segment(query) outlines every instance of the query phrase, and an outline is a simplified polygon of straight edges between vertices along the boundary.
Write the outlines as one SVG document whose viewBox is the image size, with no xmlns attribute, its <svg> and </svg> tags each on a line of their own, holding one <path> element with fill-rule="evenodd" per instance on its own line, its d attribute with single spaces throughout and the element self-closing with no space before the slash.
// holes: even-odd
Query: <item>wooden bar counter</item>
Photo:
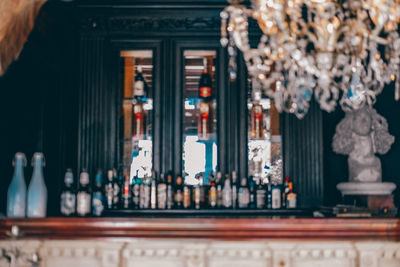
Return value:
<svg viewBox="0 0 400 267">
<path fill-rule="evenodd" d="M 16 247 L 26 255 L 37 253 L 40 259 L 40 267 L 62 267 L 66 266 L 83 267 L 145 267 L 164 266 L 184 267 L 188 266 L 209 267 L 237 267 L 241 266 L 282 267 L 400 267 L 400 219 L 391 218 L 361 219 L 315 218 L 192 218 L 177 217 L 173 218 L 148 218 L 142 217 L 122 218 L 61 218 L 56 217 L 40 219 L 0 219 L 0 251 L 12 251 Z M 21 235 L 17 240 L 10 238 L 10 230 L 13 225 L 18 225 Z M 6 259 L 0 257 L 0 266 L 8 266 Z"/>
<path fill-rule="evenodd" d="M 18 225 L 23 238 L 35 239 L 71 239 L 116 238 L 195 238 L 241 240 L 256 239 L 261 240 L 266 239 L 307 240 L 364 240 L 368 239 L 398 241 L 400 240 L 400 219 L 391 218 L 359 219 L 314 218 L 191 218 L 63 218 L 54 217 L 41 219 L 8 219 L 0 220 L 0 238 L 4 239 L 9 237 L 11 226 Z"/>
</svg>

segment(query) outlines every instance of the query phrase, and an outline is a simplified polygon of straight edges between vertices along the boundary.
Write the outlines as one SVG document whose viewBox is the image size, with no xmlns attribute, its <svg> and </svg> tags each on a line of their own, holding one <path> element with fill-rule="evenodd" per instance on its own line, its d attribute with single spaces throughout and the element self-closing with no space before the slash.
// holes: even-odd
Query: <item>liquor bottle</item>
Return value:
<svg viewBox="0 0 400 267">
<path fill-rule="evenodd" d="M 92 196 L 92 214 L 95 216 L 102 216 L 105 206 L 105 200 L 103 188 L 103 173 L 101 169 L 98 169 L 95 179 L 94 186 L 94 188 Z"/>
<path fill-rule="evenodd" d="M 133 93 L 134 98 L 136 98 L 140 99 L 146 96 L 146 83 L 142 73 L 143 71 L 141 66 L 138 66 L 134 84 Z"/>
<path fill-rule="evenodd" d="M 201 207 L 201 190 L 200 181 L 198 184 L 194 185 L 193 190 L 193 198 L 194 208 L 196 209 L 200 209 Z M 198 179 L 200 179 L 200 175 L 198 175 Z"/>
<path fill-rule="evenodd" d="M 260 179 L 257 180 L 256 197 L 256 205 L 257 209 L 263 209 L 267 206 L 265 204 L 266 202 L 266 191 L 265 186 Z"/>
<path fill-rule="evenodd" d="M 208 195 L 209 203 L 208 203 L 210 208 L 215 208 L 217 205 L 217 190 L 215 182 L 216 182 L 214 178 L 210 179 L 210 189 L 209 187 Z"/>
<path fill-rule="evenodd" d="M 216 185 L 217 191 L 217 206 L 218 208 L 222 208 L 223 206 L 223 197 L 222 192 L 223 182 L 224 184 L 221 172 L 218 172 L 217 175 Z"/>
<path fill-rule="evenodd" d="M 141 184 L 140 185 L 140 209 L 148 209 L 150 208 L 151 188 L 151 184 L 150 177 L 145 176 L 143 179 Z"/>
<path fill-rule="evenodd" d="M 120 179 L 119 177 L 116 169 L 113 169 L 113 209 L 119 209 L 120 207 L 120 202 L 121 186 Z"/>
<path fill-rule="evenodd" d="M 26 159 L 25 154 L 19 152 L 15 154 L 14 161 L 13 159 L 14 172 L 12 180 L 8 189 L 7 200 L 7 217 L 12 218 L 21 218 L 25 217 L 26 213 L 26 196 L 27 192 L 25 179 L 24 176 L 24 170 L 23 170 L 26 165 Z"/>
<path fill-rule="evenodd" d="M 61 194 L 60 209 L 61 214 L 64 216 L 74 216 L 76 212 L 76 194 L 74 189 L 73 188 L 74 179 L 72 170 L 71 169 L 67 169 L 67 170 L 64 177 L 64 186 L 63 190 Z"/>
<path fill-rule="evenodd" d="M 158 184 L 157 191 L 157 200 L 158 208 L 161 209 L 166 209 L 167 207 L 167 185 L 165 182 L 165 178 L 163 173 L 161 173 L 160 176 L 160 180 Z"/>
<path fill-rule="evenodd" d="M 174 193 L 172 183 L 172 174 L 169 172 L 167 176 L 167 209 L 172 209 L 174 206 Z"/>
<path fill-rule="evenodd" d="M 135 139 L 142 139 L 144 135 L 144 124 L 145 126 L 144 119 L 144 113 L 143 104 L 140 100 L 134 99 L 132 101 L 132 109 L 133 113 L 132 120 L 132 138 Z"/>
<path fill-rule="evenodd" d="M 268 184 L 267 189 L 267 201 L 266 208 L 268 209 L 272 209 L 272 191 L 271 184 Z"/>
<path fill-rule="evenodd" d="M 237 175 L 235 171 L 233 171 L 232 174 L 232 208 L 235 209 L 237 208 L 237 192 L 238 194 L 237 189 Z"/>
<path fill-rule="evenodd" d="M 226 208 L 232 208 L 232 189 L 230 179 L 228 173 L 225 177 L 224 186 L 222 190 L 222 197 L 223 207 Z"/>
<path fill-rule="evenodd" d="M 176 181 L 176 185 L 174 198 L 175 202 L 175 208 L 180 209 L 183 207 L 183 189 L 182 180 L 181 176 L 177 176 Z"/>
<path fill-rule="evenodd" d="M 257 91 L 254 92 L 254 99 L 253 104 L 251 110 L 251 139 L 264 139 L 264 129 L 263 112 L 263 108 L 261 104 L 260 103 L 261 96 L 261 92 L 257 90 Z"/>
<path fill-rule="evenodd" d="M 208 195 L 209 189 L 207 185 L 206 186 L 205 178 L 203 173 L 200 173 L 199 176 L 200 195 L 200 208 L 208 208 Z"/>
<path fill-rule="evenodd" d="M 184 182 L 183 189 L 183 208 L 186 209 L 190 209 L 192 205 L 191 196 L 191 188 L 185 183 Z"/>
<path fill-rule="evenodd" d="M 84 169 L 81 173 L 80 176 L 79 185 L 79 189 L 77 195 L 77 212 L 78 216 L 89 216 L 91 209 L 91 196 L 89 186 L 89 176 L 88 172 Z"/>
<path fill-rule="evenodd" d="M 285 208 L 286 206 L 286 197 L 289 192 L 289 184 L 290 178 L 288 177 L 286 177 L 283 185 L 282 192 L 282 208 Z"/>
<path fill-rule="evenodd" d="M 210 100 L 212 97 L 212 82 L 211 77 L 208 71 L 207 64 L 207 60 L 208 59 L 204 58 L 203 63 L 204 65 L 202 73 L 200 78 L 199 85 L 199 97 L 204 100 Z"/>
<path fill-rule="evenodd" d="M 251 209 L 255 209 L 256 207 L 256 193 L 255 182 L 253 177 L 251 177 L 249 184 L 249 194 L 250 198 L 249 207 Z"/>
<path fill-rule="evenodd" d="M 152 209 L 156 209 L 157 207 L 157 180 L 155 172 L 153 170 L 152 176 L 150 182 L 151 183 L 150 188 L 151 188 L 150 207 Z"/>
<path fill-rule="evenodd" d="M 212 127 L 211 106 L 211 102 L 200 102 L 199 107 L 198 129 L 198 136 L 199 140 L 209 140 L 210 134 L 211 132 L 212 134 Z"/>
<path fill-rule="evenodd" d="M 245 177 L 243 178 L 242 178 L 240 186 L 238 192 L 238 207 L 241 208 L 248 208 L 250 199 L 249 190 L 249 189 L 247 186 L 247 178 Z"/>
<path fill-rule="evenodd" d="M 108 170 L 107 175 L 107 184 L 105 185 L 106 201 L 106 208 L 109 210 L 113 209 L 113 203 L 114 195 L 113 191 L 114 189 L 113 182 L 113 172 L 112 170 Z"/>
<path fill-rule="evenodd" d="M 272 204 L 271 208 L 274 209 L 280 209 L 281 207 L 281 195 L 282 195 L 281 191 L 281 186 L 277 185 L 278 184 L 273 184 L 271 188 L 271 192 Z"/>
<path fill-rule="evenodd" d="M 27 217 L 46 217 L 47 201 L 47 189 L 44 181 L 43 172 L 43 167 L 45 166 L 44 157 L 43 153 L 34 153 L 32 161 L 32 165 L 34 166 L 33 174 L 28 188 L 27 203 Z"/>
<path fill-rule="evenodd" d="M 294 209 L 297 208 L 297 194 L 293 192 L 293 182 L 289 182 L 289 191 L 287 195 L 286 196 L 286 208 L 290 209 Z"/>
<path fill-rule="evenodd" d="M 124 177 L 124 183 L 122 191 L 122 208 L 125 209 L 129 209 L 131 205 L 131 196 L 130 183 L 130 179 L 129 174 L 126 173 Z"/>
<path fill-rule="evenodd" d="M 137 171 L 135 176 L 132 181 L 132 208 L 135 209 L 139 209 L 140 207 L 140 189 L 142 178 L 141 180 L 138 176 L 138 171 Z"/>
</svg>

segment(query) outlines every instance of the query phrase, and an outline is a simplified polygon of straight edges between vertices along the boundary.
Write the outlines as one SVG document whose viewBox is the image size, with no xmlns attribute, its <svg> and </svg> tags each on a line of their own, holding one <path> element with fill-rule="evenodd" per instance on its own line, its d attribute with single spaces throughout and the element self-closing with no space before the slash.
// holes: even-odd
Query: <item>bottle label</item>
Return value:
<svg viewBox="0 0 400 267">
<path fill-rule="evenodd" d="M 262 189 L 260 189 L 256 191 L 257 205 L 257 209 L 263 209 L 265 206 L 266 191 Z"/>
<path fill-rule="evenodd" d="M 112 185 L 108 184 L 107 186 L 106 184 L 106 192 L 107 202 L 107 206 L 110 210 L 112 208 L 113 200 L 113 189 Z"/>
<path fill-rule="evenodd" d="M 144 81 L 138 80 L 139 81 L 135 81 L 134 86 L 134 90 L 133 95 L 136 96 L 144 96 Z"/>
<path fill-rule="evenodd" d="M 140 208 L 143 209 L 149 209 L 150 207 L 150 186 L 142 184 L 140 187 Z"/>
<path fill-rule="evenodd" d="M 142 111 L 143 111 L 142 106 L 141 104 L 135 104 L 134 107 L 134 113 L 137 117 L 137 115 L 141 115 Z"/>
<path fill-rule="evenodd" d="M 295 209 L 297 206 L 297 198 L 296 194 L 291 193 L 287 195 L 286 204 L 287 202 L 286 207 L 286 208 Z"/>
<path fill-rule="evenodd" d="M 161 209 L 165 209 L 167 205 L 167 188 L 166 184 L 165 184 L 161 183 L 163 184 L 158 184 L 158 196 L 157 194 L 158 202 L 158 208 Z"/>
<path fill-rule="evenodd" d="M 132 196 L 133 194 L 132 200 L 134 208 L 138 208 L 140 203 L 140 185 L 138 184 L 134 184 L 133 187 L 132 192 Z"/>
<path fill-rule="evenodd" d="M 119 197 L 120 189 L 119 185 L 116 183 L 114 183 L 113 188 L 113 203 L 114 205 L 118 205 L 119 201 Z"/>
<path fill-rule="evenodd" d="M 188 187 L 184 187 L 183 200 L 183 204 L 184 208 L 189 208 L 191 205 L 191 201 L 190 194 L 191 196 L 190 189 Z"/>
<path fill-rule="evenodd" d="M 193 197 L 195 205 L 196 210 L 197 209 L 200 209 L 201 201 L 201 190 L 199 186 L 197 186 L 194 188 Z"/>
<path fill-rule="evenodd" d="M 237 198 L 237 189 L 236 185 L 233 185 L 232 188 L 232 207 L 235 208 L 236 208 Z"/>
<path fill-rule="evenodd" d="M 239 204 L 239 208 L 247 208 L 249 203 L 250 197 L 249 192 L 247 188 L 241 188 L 239 189 L 238 200 Z"/>
<path fill-rule="evenodd" d="M 280 209 L 281 207 L 281 190 L 278 188 L 273 188 L 271 193 L 272 197 L 272 209 Z"/>
<path fill-rule="evenodd" d="M 179 203 L 182 203 L 183 201 L 183 195 L 182 191 L 178 190 L 177 191 L 175 194 L 175 204 L 176 202 L 179 206 Z"/>
<path fill-rule="evenodd" d="M 173 194 L 172 187 L 173 186 L 169 185 L 167 187 L 167 209 L 172 209 L 173 207 Z"/>
<path fill-rule="evenodd" d="M 200 97 L 205 98 L 211 97 L 211 87 L 207 86 L 202 86 L 204 87 L 200 87 Z"/>
<path fill-rule="evenodd" d="M 223 206 L 226 208 L 231 208 L 232 206 L 232 194 L 230 186 L 229 188 L 224 188 L 223 191 Z"/>
<path fill-rule="evenodd" d="M 90 194 L 89 194 L 86 192 L 82 191 L 77 194 L 77 211 L 78 215 L 83 216 L 85 216 L 89 214 L 90 213 L 91 203 L 90 204 L 91 200 Z"/>
<path fill-rule="evenodd" d="M 63 214 L 65 216 L 69 216 L 75 213 L 76 195 L 69 191 L 66 191 L 61 194 L 61 205 L 60 210 L 62 215 Z"/>
<path fill-rule="evenodd" d="M 209 107 L 207 103 L 200 103 L 200 107 L 199 109 L 201 114 L 204 116 L 204 115 L 208 115 L 209 111 Z"/>
<path fill-rule="evenodd" d="M 93 194 L 92 209 L 92 211 L 93 215 L 97 216 L 101 216 L 104 210 L 104 198 L 102 193 L 98 191 Z"/>
<path fill-rule="evenodd" d="M 217 204 L 217 191 L 215 187 L 211 187 L 209 193 L 209 203 L 211 207 L 215 207 Z"/>
</svg>

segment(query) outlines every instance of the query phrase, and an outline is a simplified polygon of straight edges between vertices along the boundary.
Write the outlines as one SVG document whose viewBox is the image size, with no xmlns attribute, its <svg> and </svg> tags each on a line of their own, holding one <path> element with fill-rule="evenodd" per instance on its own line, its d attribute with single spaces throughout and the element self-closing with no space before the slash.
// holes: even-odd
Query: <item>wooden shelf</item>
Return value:
<svg viewBox="0 0 400 267">
<path fill-rule="evenodd" d="M 269 218 L 61 218 L 55 217 L 40 219 L 8 219 L 0 220 L 0 239 L 7 239 L 12 225 L 18 225 L 23 238 L 32 239 L 57 239 L 61 240 L 74 239 L 138 238 L 199 238 L 233 240 L 268 240 L 272 239 L 287 240 L 383 240 L 400 241 L 400 219 L 358 219 L 316 218 L 281 218 L 277 219 Z"/>
</svg>

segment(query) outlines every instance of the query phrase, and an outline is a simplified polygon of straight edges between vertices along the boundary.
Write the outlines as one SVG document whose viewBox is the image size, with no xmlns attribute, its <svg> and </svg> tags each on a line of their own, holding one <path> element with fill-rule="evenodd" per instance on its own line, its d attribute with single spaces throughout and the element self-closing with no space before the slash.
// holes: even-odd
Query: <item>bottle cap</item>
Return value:
<svg viewBox="0 0 400 267">
<path fill-rule="evenodd" d="M 67 169 L 65 175 L 64 180 L 65 184 L 69 185 L 73 184 L 73 173 L 71 169 Z"/>
<path fill-rule="evenodd" d="M 82 185 L 86 185 L 89 184 L 89 174 L 84 170 L 83 170 L 80 175 L 80 182 Z"/>
<path fill-rule="evenodd" d="M 15 162 L 17 159 L 22 160 L 24 161 L 24 165 L 26 168 L 27 163 L 27 160 L 25 154 L 21 152 L 17 152 L 14 157 L 14 160 L 12 161 L 12 165 L 15 166 Z"/>
<path fill-rule="evenodd" d="M 32 166 L 34 166 L 35 161 L 39 159 L 42 160 L 42 165 L 43 167 L 46 166 L 45 161 L 44 154 L 40 152 L 35 152 L 34 154 L 31 163 L 32 161 Z"/>
<path fill-rule="evenodd" d="M 112 170 L 108 170 L 107 174 L 107 178 L 110 180 L 112 180 L 113 176 L 113 171 Z"/>
</svg>

